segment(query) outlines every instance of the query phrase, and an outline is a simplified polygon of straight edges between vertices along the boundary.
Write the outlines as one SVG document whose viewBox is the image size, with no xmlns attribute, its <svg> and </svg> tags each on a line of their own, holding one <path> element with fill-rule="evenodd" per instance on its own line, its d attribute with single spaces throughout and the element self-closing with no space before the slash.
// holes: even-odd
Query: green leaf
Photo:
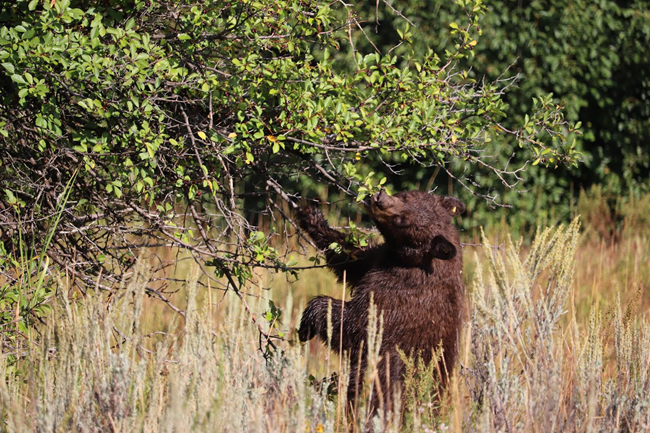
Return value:
<svg viewBox="0 0 650 433">
<path fill-rule="evenodd" d="M 11 75 L 11 79 L 18 84 L 26 84 L 26 82 L 21 75 L 16 74 L 12 74 L 14 75 Z"/>
<path fill-rule="evenodd" d="M 10 190 L 5 190 L 5 194 L 7 197 L 7 201 L 11 204 L 16 204 L 17 201 L 12 191 Z"/>
<path fill-rule="evenodd" d="M 13 74 L 15 70 L 15 68 L 13 64 L 11 63 L 5 62 L 1 64 L 10 74 Z"/>
</svg>

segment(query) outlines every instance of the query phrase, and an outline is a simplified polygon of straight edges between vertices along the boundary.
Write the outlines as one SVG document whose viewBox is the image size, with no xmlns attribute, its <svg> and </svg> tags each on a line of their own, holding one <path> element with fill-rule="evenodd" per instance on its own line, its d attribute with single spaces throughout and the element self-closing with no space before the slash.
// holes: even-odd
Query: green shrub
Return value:
<svg viewBox="0 0 650 433">
<path fill-rule="evenodd" d="M 573 166 L 580 162 L 580 153 L 573 144 L 576 131 L 549 95 L 538 95 L 519 120 L 505 117 L 505 96 L 517 80 L 476 80 L 460 62 L 475 54 L 484 6 L 480 0 L 458 0 L 456 6 L 465 16 L 446 30 L 457 44 L 451 49 L 419 56 L 356 50 L 345 44 L 362 33 L 350 6 L 343 2 L 280 0 L 196 3 L 170 0 L 123 2 L 17 0 L 1 3 L 0 20 L 0 238 L 5 256 L 16 263 L 24 245 L 50 258 L 46 276 L 69 275 L 76 290 L 100 289 L 111 292 L 130 276 L 140 254 L 162 246 L 179 247 L 216 274 L 220 285 L 239 292 L 252 282 L 255 267 L 294 273 L 292 256 L 281 256 L 271 243 L 289 243 L 292 212 L 304 193 L 327 186 L 344 194 L 350 203 L 384 186 L 397 187 L 399 183 L 385 180 L 406 166 L 439 168 L 489 203 L 502 204 L 492 190 L 491 182 L 517 184 L 520 173 L 534 163 L 540 167 Z M 524 152 L 532 163 L 502 169 L 492 158 L 493 151 L 508 156 L 513 152 Z M 262 233 L 251 221 L 261 214 L 283 220 L 279 231 Z M 148 285 L 147 293 L 179 311 L 170 301 L 170 292 Z M 340 68 L 332 54 L 345 47 L 354 68 Z M 174 260 L 160 261 L 158 272 L 175 265 Z M 56 209 L 63 193 L 70 194 L 62 210 Z M 61 217 L 55 226 L 47 224 L 53 214 Z M 475 170 L 482 174 L 470 180 L 464 175 Z M 3 278 L 14 278 L 2 267 Z M 409 40 L 408 29 L 399 38 Z"/>
</svg>

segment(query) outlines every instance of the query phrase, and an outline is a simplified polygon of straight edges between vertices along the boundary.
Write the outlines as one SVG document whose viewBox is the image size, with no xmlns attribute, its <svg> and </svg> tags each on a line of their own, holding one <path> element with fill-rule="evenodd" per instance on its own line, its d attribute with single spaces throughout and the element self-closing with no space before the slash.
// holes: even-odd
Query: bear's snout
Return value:
<svg viewBox="0 0 650 433">
<path fill-rule="evenodd" d="M 385 209 L 390 208 L 395 199 L 387 194 L 382 190 L 372 196 L 374 197 L 373 198 L 375 205 L 381 209 Z"/>
<path fill-rule="evenodd" d="M 400 213 L 402 209 L 402 201 L 398 198 L 388 195 L 383 190 L 364 200 L 364 204 L 369 215 L 374 218 L 381 220 L 385 219 L 387 217 L 396 215 Z"/>
</svg>

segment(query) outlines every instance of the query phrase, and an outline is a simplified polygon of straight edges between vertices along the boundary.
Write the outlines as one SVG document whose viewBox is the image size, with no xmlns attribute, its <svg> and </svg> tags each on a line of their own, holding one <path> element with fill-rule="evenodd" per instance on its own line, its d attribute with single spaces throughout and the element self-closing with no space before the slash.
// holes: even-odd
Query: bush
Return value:
<svg viewBox="0 0 650 433">
<path fill-rule="evenodd" d="M 70 276 L 76 289 L 84 294 L 89 287 L 111 291 L 130 276 L 137 257 L 152 246 L 181 247 L 216 270 L 220 283 L 236 291 L 250 283 L 254 266 L 292 272 L 293 258 L 280 256 L 268 240 L 287 237 L 291 231 L 263 233 L 248 222 L 259 212 L 291 220 L 279 202 L 295 207 L 301 184 L 328 185 L 358 199 L 382 186 L 382 174 L 409 164 L 440 168 L 487 201 L 497 201 L 481 180 L 459 175 L 474 166 L 508 184 L 514 184 L 527 164 L 504 168 L 492 162 L 489 144 L 500 134 L 516 138 L 508 154 L 520 148 L 539 166 L 575 165 L 580 157 L 567 135 L 573 130 L 550 97 L 540 96 L 519 125 L 504 120 L 504 96 L 515 80 L 474 80 L 458 63 L 474 53 L 483 6 L 480 1 L 458 1 L 467 18 L 450 29 L 458 47 L 441 55 L 430 53 L 424 57 L 365 54 L 351 49 L 354 70 L 338 70 L 329 52 L 337 51 L 358 29 L 350 8 L 343 3 L 280 1 L 244 2 L 218 1 L 202 5 L 171 1 L 89 2 L 21 0 L 3 4 L 0 14 L 0 146 L 0 243 L 9 262 L 20 254 L 21 241 L 37 252 L 45 251 L 51 262 L 46 274 L 58 271 Z M 165 291 L 149 286 L 146 292 L 177 311 Z M 17 276 L 1 268 L 4 284 L 17 285 Z M 158 271 L 175 264 L 175 260 L 160 260 Z M 48 224 L 53 214 L 61 216 L 56 226 Z M 53 231 L 50 243 L 43 243 L 48 229 Z"/>
</svg>

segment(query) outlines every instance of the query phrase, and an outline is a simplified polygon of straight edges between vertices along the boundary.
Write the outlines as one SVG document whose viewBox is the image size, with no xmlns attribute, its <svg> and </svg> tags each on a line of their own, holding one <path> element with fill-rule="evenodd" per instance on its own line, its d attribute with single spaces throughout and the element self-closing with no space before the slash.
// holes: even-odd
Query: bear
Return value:
<svg viewBox="0 0 650 433">
<path fill-rule="evenodd" d="M 348 407 L 354 411 L 356 399 L 360 393 L 367 361 L 366 340 L 370 297 L 383 317 L 383 330 L 377 374 L 378 380 L 370 402 L 370 413 L 376 413 L 377 409 L 392 410 L 394 386 L 403 386 L 405 364 L 399 355 L 398 349 L 408 356 L 420 356 L 427 367 L 435 358 L 440 362 L 437 366 L 439 390 L 443 390 L 456 360 L 464 305 L 464 288 L 462 278 L 462 253 L 458 232 L 451 219 L 465 211 L 465 204 L 458 199 L 416 191 L 403 191 L 392 196 L 381 190 L 364 201 L 366 211 L 382 235 L 385 243 L 372 247 L 361 248 L 354 246 L 344 234 L 331 228 L 320 210 L 313 206 L 304 207 L 297 212 L 297 221 L 300 227 L 325 254 L 327 265 L 341 281 L 345 278 L 347 286 L 351 288 L 351 299 L 342 304 L 341 300 L 325 296 L 317 296 L 309 302 L 303 313 L 298 331 L 300 341 L 305 342 L 316 336 L 327 344 L 327 321 L 328 307 L 331 302 L 332 348 L 338 352 L 340 347 L 350 355 L 351 373 L 347 393 Z M 331 249 L 331 243 L 337 243 L 343 248 Z M 436 357 L 435 352 L 442 347 L 442 356 Z"/>
</svg>

